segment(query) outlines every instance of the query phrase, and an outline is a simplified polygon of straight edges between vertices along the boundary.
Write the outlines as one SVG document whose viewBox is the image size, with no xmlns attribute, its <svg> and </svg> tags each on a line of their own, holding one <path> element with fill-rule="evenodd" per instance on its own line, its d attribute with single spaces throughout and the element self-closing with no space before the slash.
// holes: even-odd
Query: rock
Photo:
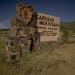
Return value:
<svg viewBox="0 0 75 75">
<path fill-rule="evenodd" d="M 16 6 L 16 13 L 17 11 L 16 18 L 13 20 L 12 20 L 11 24 L 12 26 L 10 30 L 9 39 L 8 37 L 6 48 L 7 60 L 10 61 L 16 59 L 18 57 L 19 59 L 19 56 L 22 56 L 24 52 L 28 51 L 32 52 L 34 48 L 35 50 L 38 44 L 35 43 L 39 43 L 37 41 L 39 37 L 37 36 L 39 36 L 37 32 L 36 23 L 37 23 L 36 20 L 36 15 L 33 11 L 33 8 L 31 7 L 33 6 L 20 4 Z"/>
</svg>

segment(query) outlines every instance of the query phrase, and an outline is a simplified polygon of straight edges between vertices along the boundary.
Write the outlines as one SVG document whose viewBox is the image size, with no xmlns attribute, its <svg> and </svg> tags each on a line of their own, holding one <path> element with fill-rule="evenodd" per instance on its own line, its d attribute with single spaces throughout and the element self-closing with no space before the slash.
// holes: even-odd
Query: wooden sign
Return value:
<svg viewBox="0 0 75 75">
<path fill-rule="evenodd" d="M 37 18 L 37 25 L 38 31 L 40 34 L 40 41 L 57 41 L 57 40 L 59 37 L 59 33 L 60 25 L 60 21 L 59 17 L 52 16 L 41 13 L 38 13 Z"/>
</svg>

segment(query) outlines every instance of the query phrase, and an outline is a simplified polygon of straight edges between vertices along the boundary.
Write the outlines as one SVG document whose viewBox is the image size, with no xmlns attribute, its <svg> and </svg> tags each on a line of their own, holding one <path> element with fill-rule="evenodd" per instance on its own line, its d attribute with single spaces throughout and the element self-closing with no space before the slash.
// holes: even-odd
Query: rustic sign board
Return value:
<svg viewBox="0 0 75 75">
<path fill-rule="evenodd" d="M 37 25 L 38 31 L 40 34 L 40 41 L 44 42 L 47 41 L 58 41 L 56 40 L 60 37 L 59 36 L 60 22 L 60 18 L 58 17 L 48 15 L 41 13 L 37 13 Z"/>
</svg>

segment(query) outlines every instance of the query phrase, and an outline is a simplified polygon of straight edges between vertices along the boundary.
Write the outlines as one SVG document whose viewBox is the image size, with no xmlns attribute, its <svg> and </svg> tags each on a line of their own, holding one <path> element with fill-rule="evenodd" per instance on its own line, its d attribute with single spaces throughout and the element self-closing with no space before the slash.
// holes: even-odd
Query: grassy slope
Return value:
<svg viewBox="0 0 75 75">
<path fill-rule="evenodd" d="M 14 64 L 10 63 L 5 63 L 3 60 L 3 54 L 4 46 L 4 42 L 3 42 L 5 37 L 8 35 L 6 31 L 0 31 L 0 75 L 75 75 L 75 43 L 71 44 L 69 44 L 59 45 L 61 46 L 52 51 L 48 48 L 48 49 L 47 51 L 43 50 L 43 51 L 33 52 L 32 54 L 28 53 L 27 53 L 22 57 L 18 63 L 12 63 Z"/>
<path fill-rule="evenodd" d="M 61 23 L 61 28 L 59 29 L 64 30 L 70 30 L 75 31 L 75 21 L 71 22 L 61 22 L 60 25 Z"/>
</svg>

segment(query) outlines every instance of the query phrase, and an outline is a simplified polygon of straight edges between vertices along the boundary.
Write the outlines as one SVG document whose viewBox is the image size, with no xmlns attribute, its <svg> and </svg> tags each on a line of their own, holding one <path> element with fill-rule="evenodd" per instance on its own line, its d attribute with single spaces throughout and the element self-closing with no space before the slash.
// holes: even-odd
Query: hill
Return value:
<svg viewBox="0 0 75 75">
<path fill-rule="evenodd" d="M 61 30 L 70 30 L 75 31 L 75 21 L 71 21 L 73 22 L 63 22 L 59 23 L 61 24 Z"/>
<path fill-rule="evenodd" d="M 10 24 L 6 23 L 4 23 L 0 22 L 0 29 L 9 29 L 11 27 Z"/>
</svg>

